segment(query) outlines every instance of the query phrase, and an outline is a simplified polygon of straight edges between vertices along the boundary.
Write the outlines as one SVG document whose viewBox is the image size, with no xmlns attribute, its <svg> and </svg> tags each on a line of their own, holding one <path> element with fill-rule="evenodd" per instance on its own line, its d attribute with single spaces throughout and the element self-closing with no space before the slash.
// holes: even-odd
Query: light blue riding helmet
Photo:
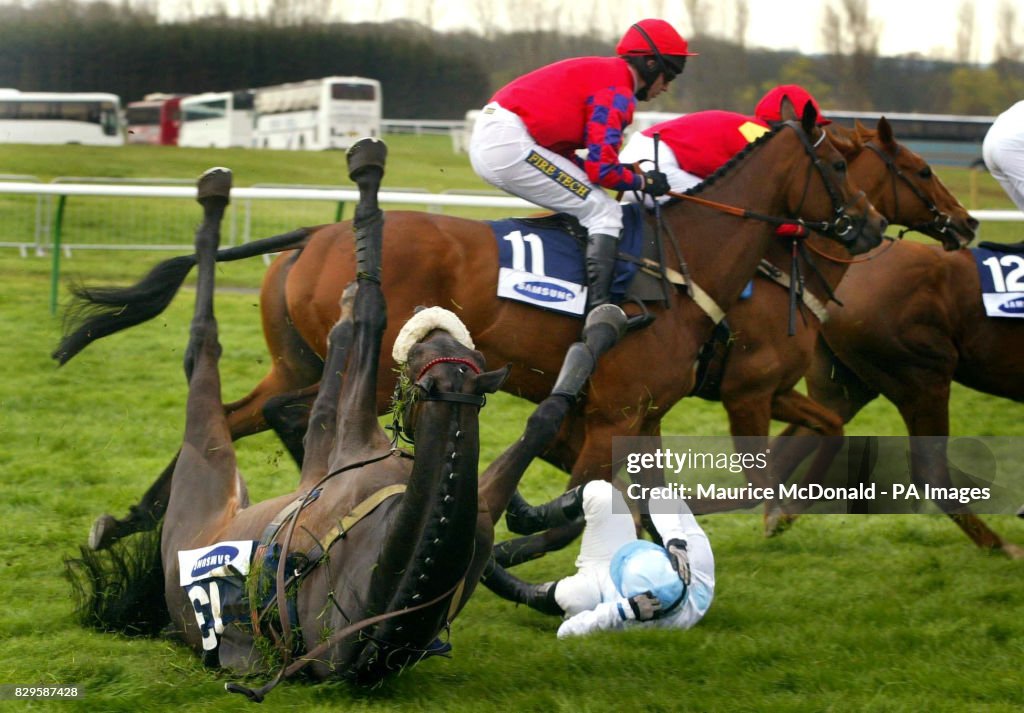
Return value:
<svg viewBox="0 0 1024 713">
<path fill-rule="evenodd" d="M 649 591 L 662 603 L 661 615 L 668 613 L 684 601 L 687 593 L 687 589 L 672 564 L 666 551 L 654 543 L 644 540 L 636 540 L 620 547 L 613 556 L 610 567 L 610 575 L 619 593 L 626 597 L 631 597 Z"/>
</svg>

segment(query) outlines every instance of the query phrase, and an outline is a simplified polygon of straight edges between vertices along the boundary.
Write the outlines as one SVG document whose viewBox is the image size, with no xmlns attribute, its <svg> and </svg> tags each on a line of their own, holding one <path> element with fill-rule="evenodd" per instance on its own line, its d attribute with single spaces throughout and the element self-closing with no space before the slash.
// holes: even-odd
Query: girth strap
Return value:
<svg viewBox="0 0 1024 713">
<path fill-rule="evenodd" d="M 716 325 L 723 320 L 726 314 L 710 295 L 692 280 L 688 281 L 681 273 L 671 268 L 661 265 L 649 258 L 635 259 L 644 271 L 660 279 L 666 279 L 672 284 L 679 286 L 685 286 L 689 284 L 692 299 Z M 621 253 L 618 259 L 623 259 Z"/>
<path fill-rule="evenodd" d="M 403 483 L 398 483 L 380 488 L 355 506 L 351 511 L 340 520 L 338 524 L 326 533 L 323 538 L 323 544 L 319 543 L 315 544 L 307 554 L 307 561 L 311 567 L 315 565 L 323 554 L 330 549 L 331 545 L 337 540 L 345 537 L 347 533 L 353 526 L 372 512 L 386 500 L 394 496 L 405 492 L 407 486 Z"/>
<path fill-rule="evenodd" d="M 758 268 L 758 273 L 786 289 L 790 289 L 791 283 L 790 275 L 766 260 L 762 260 Z M 828 321 L 828 314 L 826 306 L 807 289 L 800 289 L 800 295 L 805 305 L 823 324 Z"/>
</svg>

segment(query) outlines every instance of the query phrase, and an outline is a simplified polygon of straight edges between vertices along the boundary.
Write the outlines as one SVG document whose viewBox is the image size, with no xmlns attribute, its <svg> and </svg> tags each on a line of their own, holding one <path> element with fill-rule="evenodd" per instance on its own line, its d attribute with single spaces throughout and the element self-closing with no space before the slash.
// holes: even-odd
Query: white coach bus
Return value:
<svg viewBox="0 0 1024 713">
<path fill-rule="evenodd" d="M 253 90 L 242 90 L 230 92 L 210 92 L 182 98 L 180 106 L 182 122 L 177 145 L 184 147 L 211 147 L 216 148 L 239 147 L 251 147 L 253 134 Z"/>
<path fill-rule="evenodd" d="M 380 83 L 373 79 L 345 76 L 334 76 L 324 78 L 260 88 L 256 90 L 255 103 L 256 116 L 254 132 L 254 146 L 259 148 L 308 150 L 345 149 L 361 137 L 380 137 L 382 108 Z"/>
<path fill-rule="evenodd" d="M 117 95 L 106 93 L 21 92 L 14 89 L 0 89 L 0 143 L 72 144 L 120 146 L 124 144 L 120 99 Z"/>
</svg>

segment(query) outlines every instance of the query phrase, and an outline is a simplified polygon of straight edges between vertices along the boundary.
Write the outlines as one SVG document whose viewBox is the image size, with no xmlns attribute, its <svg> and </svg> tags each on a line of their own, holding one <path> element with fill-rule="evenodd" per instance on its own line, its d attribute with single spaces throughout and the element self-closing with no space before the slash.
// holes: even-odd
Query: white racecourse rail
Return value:
<svg viewBox="0 0 1024 713">
<path fill-rule="evenodd" d="M 60 201 L 71 196 L 99 196 L 133 198 L 194 198 L 196 188 L 189 186 L 153 186 L 86 184 L 45 184 L 25 182 L 0 182 L 0 195 L 56 196 Z M 381 203 L 425 205 L 429 208 L 454 207 L 521 209 L 537 210 L 537 206 L 516 197 L 458 194 L 450 193 L 440 194 L 381 191 L 378 198 Z M 232 190 L 233 200 L 283 200 L 302 201 L 357 202 L 360 197 L 357 189 L 334 189 L 239 187 Z M 1024 221 L 1024 213 L 1014 210 L 976 210 L 971 214 L 982 222 Z M 51 294 L 51 308 L 55 309 L 61 247 L 58 227 L 55 231 L 53 246 L 53 263 Z"/>
</svg>

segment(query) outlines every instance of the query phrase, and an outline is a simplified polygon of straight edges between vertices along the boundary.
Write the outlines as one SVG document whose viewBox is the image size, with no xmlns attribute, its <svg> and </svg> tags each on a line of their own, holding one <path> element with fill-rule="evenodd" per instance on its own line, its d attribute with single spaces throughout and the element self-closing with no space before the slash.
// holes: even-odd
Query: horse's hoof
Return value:
<svg viewBox="0 0 1024 713">
<path fill-rule="evenodd" d="M 382 174 L 386 163 L 387 153 L 387 147 L 382 140 L 374 138 L 363 138 L 353 144 L 348 150 L 346 155 L 350 179 L 355 181 L 358 175 L 371 168 L 377 168 Z"/>
<path fill-rule="evenodd" d="M 1016 560 L 1020 560 L 1024 559 L 1024 548 L 1009 542 L 1003 542 L 1000 548 L 1003 553 L 1011 559 Z"/>
<path fill-rule="evenodd" d="M 229 169 L 222 167 L 213 167 L 204 172 L 200 177 L 197 184 L 197 200 L 201 202 L 207 198 L 220 198 L 225 200 L 229 198 L 232 185 L 232 173 Z"/>
<path fill-rule="evenodd" d="M 116 534 L 117 522 L 115 518 L 108 514 L 103 514 L 96 519 L 91 528 L 88 540 L 88 546 L 91 550 L 98 551 L 108 548 L 112 543 L 118 539 L 118 535 Z"/>
<path fill-rule="evenodd" d="M 765 515 L 764 522 L 764 534 L 765 538 L 780 535 L 792 527 L 798 516 L 790 514 L 786 514 L 780 509 L 776 508 L 771 510 Z"/>
</svg>

